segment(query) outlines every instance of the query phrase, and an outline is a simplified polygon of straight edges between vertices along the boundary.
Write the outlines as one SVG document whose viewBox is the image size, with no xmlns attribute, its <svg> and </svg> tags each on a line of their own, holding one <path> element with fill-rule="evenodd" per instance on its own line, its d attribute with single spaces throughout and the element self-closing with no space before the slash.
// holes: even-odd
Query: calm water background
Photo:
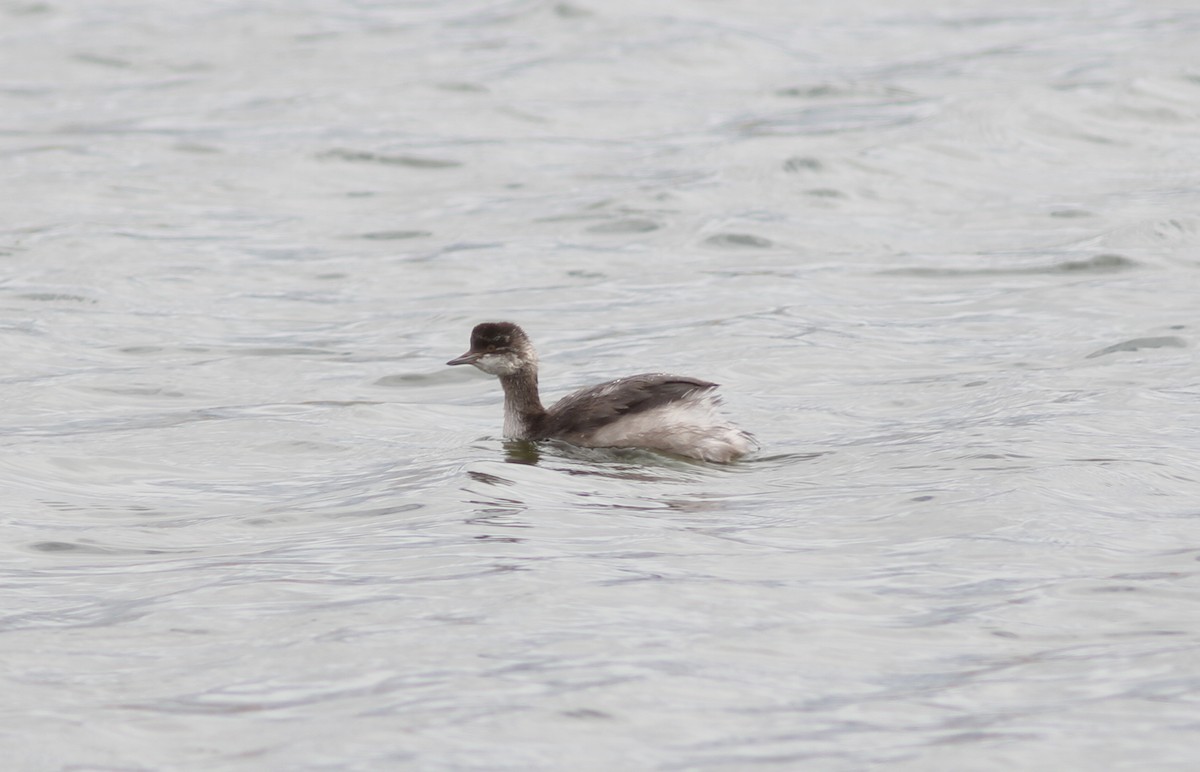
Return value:
<svg viewBox="0 0 1200 772">
<path fill-rule="evenodd" d="M 0 4 L 0 550 L 0 745 L 8 768 L 25 770 L 426 769 L 1193 769 L 1200 760 L 1200 66 L 1200 7 L 1142 0 L 840 2 L 503 2 L 8 0 Z M 443 367 L 478 320 L 518 320 L 540 345 L 549 396 L 604 377 L 661 368 L 721 381 L 730 411 L 764 443 L 758 457 L 727 469 L 636 454 L 505 445 L 497 383 L 479 373 Z"/>
</svg>

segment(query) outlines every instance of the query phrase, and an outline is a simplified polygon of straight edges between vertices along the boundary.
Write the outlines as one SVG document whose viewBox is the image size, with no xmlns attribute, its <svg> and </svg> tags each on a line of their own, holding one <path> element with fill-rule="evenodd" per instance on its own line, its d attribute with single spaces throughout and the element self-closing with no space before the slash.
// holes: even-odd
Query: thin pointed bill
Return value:
<svg viewBox="0 0 1200 772">
<path fill-rule="evenodd" d="M 468 351 L 462 355 L 446 362 L 447 365 L 452 365 L 473 364 L 480 358 L 481 354 L 472 351 Z"/>
</svg>

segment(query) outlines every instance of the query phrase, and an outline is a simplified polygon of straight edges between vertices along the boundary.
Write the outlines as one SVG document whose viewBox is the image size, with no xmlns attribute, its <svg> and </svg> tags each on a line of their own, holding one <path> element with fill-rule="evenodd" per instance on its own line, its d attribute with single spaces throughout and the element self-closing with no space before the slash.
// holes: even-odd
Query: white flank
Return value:
<svg viewBox="0 0 1200 772">
<path fill-rule="evenodd" d="M 576 444 L 593 447 L 643 447 L 677 454 L 712 462 L 727 463 L 744 455 L 756 447 L 752 438 L 746 433 L 730 423 L 719 414 L 716 400 L 712 394 L 699 393 L 693 396 L 649 410 L 622 417 L 598 429 L 566 439 Z"/>
</svg>

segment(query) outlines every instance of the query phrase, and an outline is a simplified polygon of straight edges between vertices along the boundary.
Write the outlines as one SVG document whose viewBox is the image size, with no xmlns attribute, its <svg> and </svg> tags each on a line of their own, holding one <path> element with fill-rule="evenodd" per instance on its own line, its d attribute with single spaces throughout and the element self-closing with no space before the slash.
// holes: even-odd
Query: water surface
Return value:
<svg viewBox="0 0 1200 772">
<path fill-rule="evenodd" d="M 1200 271 L 1200 12 L 1160 2 L 797 4 L 471 2 L 209 2 L 190 6 L 105 1 L 0 4 L 0 346 L 0 501 L 4 755 L 15 769 L 867 769 L 1189 769 L 1199 753 L 1200 370 L 1195 357 Z M 518 320 L 540 346 L 546 394 L 627 373 L 666 369 L 721 382 L 730 412 L 764 444 L 757 457 L 727 468 L 653 456 L 504 443 L 498 384 L 480 373 L 444 367 L 482 319 Z"/>
</svg>

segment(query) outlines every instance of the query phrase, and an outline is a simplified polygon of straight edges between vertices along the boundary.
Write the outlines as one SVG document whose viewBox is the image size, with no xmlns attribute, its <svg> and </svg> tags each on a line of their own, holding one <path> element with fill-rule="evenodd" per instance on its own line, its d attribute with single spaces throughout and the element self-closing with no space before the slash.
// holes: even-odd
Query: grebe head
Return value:
<svg viewBox="0 0 1200 772">
<path fill-rule="evenodd" d="M 510 322 L 491 322 L 478 324 L 472 331 L 469 350 L 462 355 L 447 362 L 447 365 L 471 364 L 484 372 L 498 376 L 509 376 L 526 369 L 536 369 L 537 361 L 536 354 L 528 337 L 520 327 Z"/>
</svg>

